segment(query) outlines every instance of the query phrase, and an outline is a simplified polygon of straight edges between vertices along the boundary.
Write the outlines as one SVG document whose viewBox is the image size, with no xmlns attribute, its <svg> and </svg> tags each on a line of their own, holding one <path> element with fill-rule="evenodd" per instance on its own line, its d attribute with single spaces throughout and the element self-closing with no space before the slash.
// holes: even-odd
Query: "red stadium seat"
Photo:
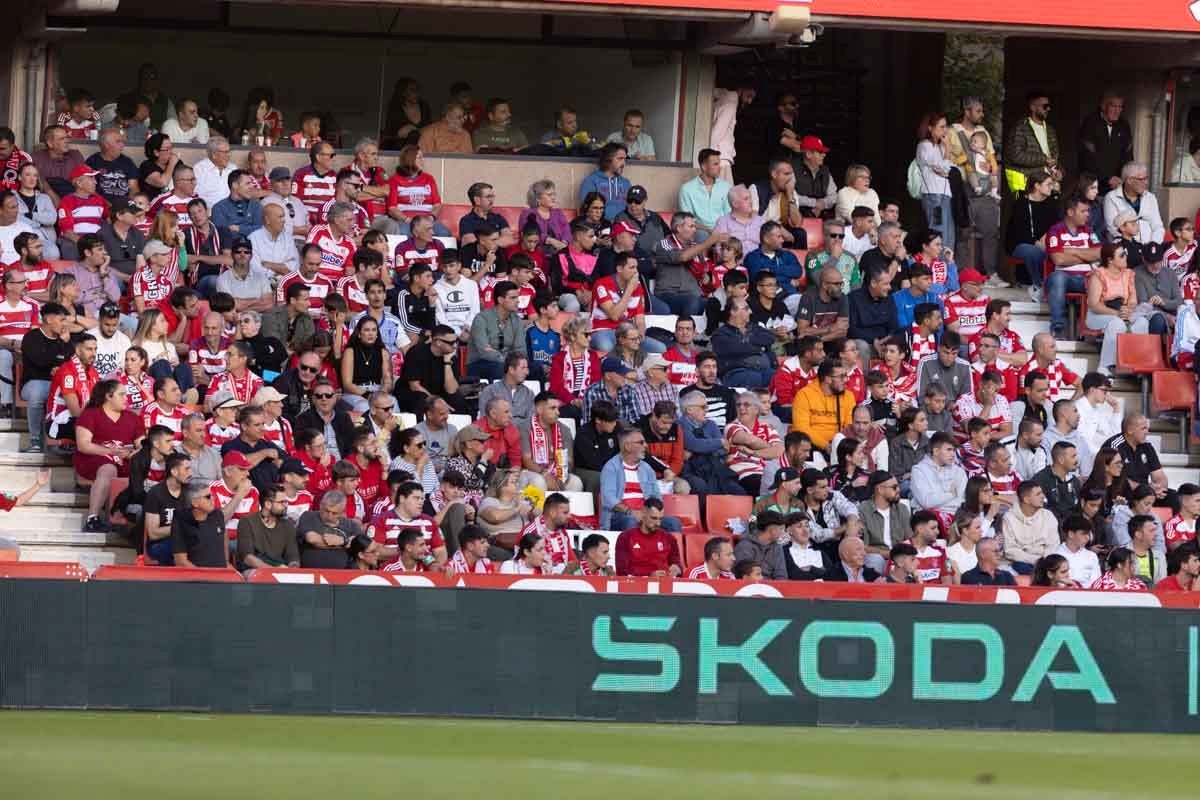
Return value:
<svg viewBox="0 0 1200 800">
<path fill-rule="evenodd" d="M 19 560 L 19 550 L 10 548 L 0 548 L 0 562 L 15 562 Z"/>
<path fill-rule="evenodd" d="M 1152 386 L 1152 407 L 1155 414 L 1166 411 L 1181 412 L 1180 427 L 1181 447 L 1186 451 L 1190 444 L 1190 421 L 1191 413 L 1197 402 L 1196 376 L 1190 372 L 1174 370 L 1161 370 L 1153 373 L 1149 381 Z"/>
<path fill-rule="evenodd" d="M 802 226 L 806 233 L 807 245 L 807 250 L 818 250 L 822 248 L 824 244 L 823 237 L 823 220 L 816 218 L 804 218 Z"/>
<path fill-rule="evenodd" d="M 664 494 L 662 498 L 664 505 L 664 515 L 679 518 L 684 533 L 703 532 L 698 495 L 684 495 Z"/>
<path fill-rule="evenodd" d="M 1148 379 L 1151 374 L 1171 369 L 1164 356 L 1162 336 L 1154 334 L 1118 334 L 1116 344 L 1116 371 L 1138 376 L 1141 388 L 1142 400 L 1142 414 L 1149 414 L 1149 396 L 1150 388 Z"/>
<path fill-rule="evenodd" d="M 684 571 L 685 573 L 688 565 L 685 554 L 684 534 L 677 532 L 669 532 L 671 536 L 675 541 L 679 554 L 680 559 L 684 566 Z"/>
<path fill-rule="evenodd" d="M 753 498 L 747 496 L 727 495 L 709 495 L 706 501 L 705 528 L 712 534 L 729 534 L 730 530 L 726 526 L 727 521 L 734 518 L 740 518 L 745 521 L 749 519 L 753 506 Z"/>
<path fill-rule="evenodd" d="M 1168 507 L 1162 507 L 1154 506 L 1151 510 L 1161 523 L 1165 525 L 1172 515 L 1172 510 Z"/>
</svg>

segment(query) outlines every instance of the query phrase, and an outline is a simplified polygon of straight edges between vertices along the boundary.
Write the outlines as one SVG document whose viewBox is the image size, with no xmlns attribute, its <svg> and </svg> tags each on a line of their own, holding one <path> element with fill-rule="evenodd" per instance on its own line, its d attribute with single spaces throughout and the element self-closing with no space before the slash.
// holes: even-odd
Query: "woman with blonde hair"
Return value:
<svg viewBox="0 0 1200 800">
<path fill-rule="evenodd" d="M 863 164 L 852 164 L 847 168 L 844 185 L 837 192 L 835 217 L 848 225 L 851 221 L 853 209 L 859 206 L 870 208 L 874 213 L 875 225 L 880 223 L 879 213 L 880 199 L 876 191 L 871 186 L 871 170 Z"/>
<path fill-rule="evenodd" d="M 178 216 L 175 212 L 165 209 L 161 209 L 154 218 L 146 241 L 157 240 L 166 245 L 171 251 L 164 273 L 173 284 L 179 285 L 188 266 L 186 251 L 184 245 L 184 235 L 179 227 Z"/>
<path fill-rule="evenodd" d="M 492 476 L 486 495 L 478 509 L 477 522 L 494 540 L 498 547 L 511 551 L 519 539 L 521 530 L 537 514 L 533 502 L 520 493 L 520 469 L 500 469 Z"/>
<path fill-rule="evenodd" d="M 158 308 L 148 308 L 139 315 L 138 327 L 132 340 L 132 344 L 141 348 L 147 355 L 149 362 L 146 371 L 154 378 L 173 377 L 185 393 L 192 389 L 194 382 L 189 364 L 181 363 L 177 350 L 168 337 L 169 332 L 167 319 Z M 184 402 L 194 403 L 195 399 Z"/>
<path fill-rule="evenodd" d="M 583 393 L 593 384 L 601 379 L 600 359 L 597 353 L 590 349 L 589 319 L 584 316 L 576 316 L 567 321 L 562 328 L 563 347 L 552 358 L 549 374 L 549 389 L 560 401 L 560 415 L 580 420 L 583 403 Z"/>
</svg>

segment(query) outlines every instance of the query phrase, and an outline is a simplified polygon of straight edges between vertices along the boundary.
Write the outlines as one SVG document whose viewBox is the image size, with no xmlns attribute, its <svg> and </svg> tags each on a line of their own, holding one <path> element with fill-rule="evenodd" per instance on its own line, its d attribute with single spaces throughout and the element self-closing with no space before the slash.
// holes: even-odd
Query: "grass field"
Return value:
<svg viewBox="0 0 1200 800">
<path fill-rule="evenodd" d="M 1197 743 L 1195 737 L 1138 735 L 738 727 L 340 717 L 219 716 L 192 714 L 56 712 L 0 712 L 0 797 L 106 800 L 250 798 L 567 798 L 571 800 L 797 798 L 838 793 L 839 797 L 900 799 L 1052 797 L 1061 800 L 1197 797 L 1196 780 L 1191 770 Z"/>
</svg>

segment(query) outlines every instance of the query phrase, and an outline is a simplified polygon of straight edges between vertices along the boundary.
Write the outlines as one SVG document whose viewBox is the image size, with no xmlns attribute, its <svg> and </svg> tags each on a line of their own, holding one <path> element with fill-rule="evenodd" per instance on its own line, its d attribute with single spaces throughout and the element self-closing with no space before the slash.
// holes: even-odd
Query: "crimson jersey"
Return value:
<svg viewBox="0 0 1200 800">
<path fill-rule="evenodd" d="M 851 393 L 855 398 L 856 404 L 861 404 L 866 399 L 867 391 L 865 380 L 865 376 L 861 367 L 856 365 L 848 370 L 845 385 L 845 389 Z"/>
<path fill-rule="evenodd" d="M 941 583 L 942 578 L 950 573 L 946 552 L 941 546 L 934 544 L 919 549 L 915 561 L 915 570 L 918 580 L 925 584 L 934 584 Z M 904 543 L 916 546 L 911 539 Z"/>
<path fill-rule="evenodd" d="M 32 163 L 32 156 L 24 151 L 14 147 L 9 156 L 0 166 L 0 189 L 6 189 L 15 192 L 19 186 L 18 175 L 23 164 Z"/>
<path fill-rule="evenodd" d="M 298 271 L 289 272 L 279 283 L 276 293 L 276 304 L 283 305 L 286 301 L 286 290 L 293 283 L 300 283 L 308 286 L 310 290 L 309 309 L 309 315 L 314 318 L 318 318 L 323 314 L 324 302 L 326 297 L 334 292 L 333 283 L 320 272 L 311 279 L 306 278 Z"/>
<path fill-rule="evenodd" d="M 1187 275 L 1197 250 L 1197 242 L 1189 242 L 1182 254 L 1176 249 L 1174 244 L 1167 248 L 1163 256 L 1163 266 L 1169 268 L 1180 281 Z"/>
<path fill-rule="evenodd" d="M 126 392 L 127 410 L 140 415 L 147 405 L 153 402 L 153 378 L 147 373 L 143 372 L 136 379 L 121 369 L 116 377 L 123 382 Z"/>
<path fill-rule="evenodd" d="M 626 308 L 617 320 L 612 320 L 601 307 L 602 303 L 610 302 L 617 305 L 625 293 L 617 284 L 615 275 L 608 275 L 596 281 L 593 290 L 593 306 L 591 314 L 591 327 L 593 331 L 615 329 L 621 321 L 631 321 L 637 316 L 646 314 L 645 294 L 640 281 L 635 278 L 633 294 Z"/>
<path fill-rule="evenodd" d="M 27 293 L 32 293 L 45 292 L 48 288 L 50 282 L 54 274 L 52 266 L 47 262 L 44 261 L 35 266 L 22 265 L 22 270 L 25 274 L 27 283 L 25 289 Z"/>
<path fill-rule="evenodd" d="M 57 228 L 60 234 L 69 233 L 81 235 L 97 233 L 109 214 L 109 204 L 98 193 L 83 197 L 73 193 L 62 198 L 58 210 L 58 219 Z"/>
<path fill-rule="evenodd" d="M 984 418 L 992 426 L 993 430 L 998 430 L 1001 425 L 1012 422 L 1011 409 L 1007 400 L 1001 395 L 997 394 L 987 416 L 983 412 L 983 408 L 973 392 L 960 396 L 952 408 L 952 415 L 958 425 L 959 430 L 955 432 L 959 442 L 966 441 L 965 426 L 970 419 L 977 417 Z"/>
<path fill-rule="evenodd" d="M 986 471 L 983 474 L 988 480 L 994 493 L 999 494 L 1016 494 L 1017 487 L 1021 482 L 1021 478 L 1015 471 L 1011 471 L 1007 476 L 998 476 Z"/>
<path fill-rule="evenodd" d="M 24 299 L 18 300 L 16 304 L 10 304 L 6 299 L 0 298 L 0 337 L 19 339 L 39 325 L 39 306 L 34 302 Z"/>
<path fill-rule="evenodd" d="M 181 423 L 189 412 L 181 405 L 176 406 L 171 412 L 165 411 L 158 402 L 153 402 L 142 409 L 142 420 L 144 428 L 148 430 L 155 425 L 161 425 L 173 430 L 175 441 L 182 440 Z"/>
<path fill-rule="evenodd" d="M 468 563 L 464 551 L 458 550 L 448 561 L 446 567 L 447 574 L 495 574 L 498 570 L 496 564 L 486 557 L 477 559 L 473 566 Z"/>
<path fill-rule="evenodd" d="M 1011 403 L 1017 399 L 1019 388 L 1017 377 L 1017 370 L 1010 365 L 998 360 L 991 365 L 987 365 L 977 360 L 971 363 L 973 391 L 978 391 L 983 372 L 989 370 L 998 372 L 1004 380 L 1000 393 Z"/>
<path fill-rule="evenodd" d="M 434 273 L 439 273 L 444 246 L 437 240 L 431 241 L 429 245 L 423 249 L 419 249 L 414 240 L 408 239 L 398 245 L 394 252 L 394 275 L 402 280 L 413 266 L 419 263 L 428 263 Z"/>
<path fill-rule="evenodd" d="M 218 349 L 214 351 L 209 349 L 205 338 L 192 339 L 189 346 L 188 361 L 190 366 L 199 366 L 205 374 L 211 378 L 225 371 L 226 367 L 225 353 L 232 341 L 223 337 L 219 341 Z"/>
<path fill-rule="evenodd" d="M 336 174 L 332 171 L 322 175 L 318 174 L 313 166 L 309 164 L 297 170 L 293 176 L 292 190 L 291 195 L 301 202 L 309 213 L 308 224 L 317 225 L 323 205 L 335 196 Z"/>
<path fill-rule="evenodd" d="M 354 210 L 355 218 L 351 233 L 351 237 L 357 237 L 367 230 L 370 223 L 370 219 L 367 211 L 360 205 L 356 203 L 352 203 Z M 329 199 L 321 208 L 319 214 L 318 223 L 322 224 L 326 224 L 328 220 L 328 215 L 331 208 L 336 201 L 335 199 Z"/>
<path fill-rule="evenodd" d="M 92 139 L 92 131 L 98 131 L 100 122 L 99 114 L 94 111 L 89 117 L 83 120 L 76 120 L 70 112 L 60 112 L 56 118 L 56 123 L 64 128 L 69 139 L 76 139 L 81 140 Z"/>
<path fill-rule="evenodd" d="M 727 465 L 739 480 L 745 477 L 764 473 L 765 463 L 763 458 L 745 453 L 738 449 L 732 449 L 727 456 Z M 727 425 L 724 431 L 724 438 L 729 441 L 738 433 L 747 433 L 756 438 L 771 444 L 779 442 L 780 437 L 775 427 L 761 421 L 756 421 L 753 431 L 738 419 Z"/>
<path fill-rule="evenodd" d="M 1075 383 L 1080 380 L 1080 376 L 1068 369 L 1060 359 L 1056 359 L 1047 367 L 1041 367 L 1037 362 L 1037 358 L 1032 358 L 1017 371 L 1016 379 L 1018 386 L 1024 386 L 1025 377 L 1031 372 L 1040 371 L 1047 375 L 1049 384 L 1048 400 L 1053 403 L 1061 399 L 1069 399 L 1074 393 L 1072 388 Z"/>
<path fill-rule="evenodd" d="M 367 530 L 367 535 L 376 542 L 385 546 L 395 548 L 400 533 L 407 529 L 416 529 L 429 545 L 431 551 L 445 546 L 439 527 L 431 517 L 421 514 L 410 520 L 404 520 L 393 510 L 372 520 Z M 399 562 L 399 555 L 387 565 Z"/>
<path fill-rule="evenodd" d="M 947 296 L 943 300 L 946 315 L 944 321 L 946 325 L 958 322 L 957 331 L 965 342 L 982 330 L 986 322 L 986 307 L 991 299 L 985 294 L 981 294 L 973 300 L 966 298 L 960 290 Z"/>
<path fill-rule="evenodd" d="M 920 362 L 928 356 L 936 356 L 937 348 L 937 342 L 935 334 L 921 335 L 918 326 L 914 324 L 910 332 L 910 356 L 907 363 L 914 371 L 918 370 Z"/>
<path fill-rule="evenodd" d="M 170 211 L 176 214 L 178 218 L 178 229 L 185 232 L 193 225 L 187 211 L 187 206 L 196 197 L 195 195 L 185 198 L 173 193 L 169 195 L 164 193 L 157 196 L 152 203 L 147 213 L 147 219 L 152 221 L 162 210 Z"/>
<path fill-rule="evenodd" d="M 888 390 L 887 399 L 889 403 L 907 403 L 915 406 L 918 387 L 918 375 L 916 370 L 906 362 L 901 362 L 898 376 L 894 376 L 885 364 L 880 360 L 873 360 L 870 365 L 870 369 L 876 369 L 884 373 L 888 380 Z"/>
<path fill-rule="evenodd" d="M 816 377 L 816 368 L 806 370 L 803 365 L 799 356 L 790 356 L 782 362 L 772 378 L 769 388 L 771 392 L 772 402 L 782 405 L 790 405 L 796 393 L 802 389 Z"/>
<path fill-rule="evenodd" d="M 1007 328 L 997 335 L 1000 341 L 999 353 L 1010 354 L 1024 352 L 1026 348 L 1019 334 Z M 974 361 L 978 360 L 979 342 L 982 334 L 986 331 L 986 327 L 977 333 L 968 341 L 968 361 Z"/>
<path fill-rule="evenodd" d="M 173 280 L 166 269 L 156 273 L 148 264 L 145 268 L 135 273 L 131 282 L 131 293 L 133 298 L 141 297 L 144 301 L 147 308 L 153 308 L 165 303 L 169 303 L 169 297 L 174 288 Z"/>
<path fill-rule="evenodd" d="M 344 298 L 347 303 L 349 316 L 354 316 L 366 310 L 369 306 L 365 291 L 358 283 L 356 276 L 352 275 L 340 279 L 336 286 L 336 293 Z"/>
<path fill-rule="evenodd" d="M 353 257 L 356 250 L 352 240 L 347 236 L 336 237 L 327 225 L 314 225 L 307 236 L 307 242 L 315 244 L 321 249 L 322 259 L 319 273 L 332 287 L 353 268 Z"/>
<path fill-rule="evenodd" d="M 1184 521 L 1181 515 L 1175 514 L 1163 525 L 1165 539 L 1168 546 L 1185 544 L 1196 539 L 1196 520 Z"/>
<path fill-rule="evenodd" d="M 252 487 L 235 510 L 227 508 L 235 493 L 225 483 L 224 478 L 213 482 L 210 486 L 213 500 L 217 508 L 221 510 L 225 519 L 228 538 L 232 541 L 237 539 L 237 525 L 241 519 L 260 510 L 260 500 L 258 490 Z"/>
<path fill-rule="evenodd" d="M 81 409 L 86 407 L 94 388 L 99 381 L 99 376 L 93 365 L 84 369 L 77 355 L 73 357 L 56 369 L 52 376 L 48 401 L 46 407 L 46 419 L 54 420 L 69 410 L 64 397 L 70 395 L 75 395 Z M 65 423 L 66 418 L 59 420 Z"/>
<path fill-rule="evenodd" d="M 545 547 L 547 559 L 554 573 L 560 573 L 567 563 L 576 559 L 568 532 L 564 529 L 551 530 L 545 524 L 544 516 L 538 516 L 525 525 L 520 532 L 520 539 L 530 533 L 534 533 L 542 537 Z"/>
<path fill-rule="evenodd" d="M 432 213 L 433 206 L 442 204 L 436 181 L 428 172 L 420 171 L 416 175 L 406 176 L 396 173 L 389 179 L 389 193 L 387 203 L 387 210 L 397 208 L 408 217 L 421 212 L 427 214 Z"/>
<path fill-rule="evenodd" d="M 1100 247 L 1100 241 L 1087 225 L 1083 225 L 1075 232 L 1070 231 L 1065 220 L 1052 225 L 1046 232 L 1046 245 L 1047 261 L 1054 253 L 1061 253 L 1068 249 L 1091 248 Z M 1086 274 L 1092 272 L 1092 265 L 1087 263 L 1082 263 L 1073 265 L 1056 267 L 1056 271 L 1077 274 Z"/>
</svg>

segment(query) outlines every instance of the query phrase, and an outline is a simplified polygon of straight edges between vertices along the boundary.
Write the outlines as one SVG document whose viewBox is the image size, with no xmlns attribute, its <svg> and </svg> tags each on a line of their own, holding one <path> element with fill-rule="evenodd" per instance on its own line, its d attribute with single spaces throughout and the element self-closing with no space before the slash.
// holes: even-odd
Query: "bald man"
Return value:
<svg viewBox="0 0 1200 800">
<path fill-rule="evenodd" d="M 869 583 L 879 582 L 881 578 L 880 574 L 874 569 L 865 565 L 867 553 L 865 544 L 861 538 L 856 535 L 845 535 L 838 547 L 838 562 L 826 569 L 825 580 L 830 581 Z"/>
<path fill-rule="evenodd" d="M 797 335 L 812 335 L 827 341 L 846 337 L 848 330 L 848 301 L 844 291 L 844 282 L 842 273 L 834 267 L 830 266 L 819 271 L 819 281 L 809 286 L 799 300 L 797 311 Z"/>
</svg>

